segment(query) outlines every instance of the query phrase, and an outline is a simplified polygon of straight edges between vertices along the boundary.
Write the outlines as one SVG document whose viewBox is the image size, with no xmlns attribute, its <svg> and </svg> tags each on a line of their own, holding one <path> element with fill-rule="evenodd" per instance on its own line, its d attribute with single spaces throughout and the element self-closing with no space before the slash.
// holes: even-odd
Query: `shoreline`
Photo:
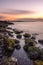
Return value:
<svg viewBox="0 0 43 65">
<path fill-rule="evenodd" d="M 33 49 L 33 50 L 30 50 L 29 54 L 32 51 L 31 55 L 33 52 L 34 51 L 34 54 L 37 54 L 39 51 L 37 52 L 38 49 L 39 49 L 39 47 L 38 48 L 37 47 L 36 48 L 34 44 L 37 44 L 37 42 L 33 42 L 36 41 L 36 37 L 35 36 L 38 36 L 38 34 L 36 33 L 32 35 L 32 34 L 29 33 L 27 32 L 24 33 L 25 32 L 14 28 L 12 29 L 13 30 L 13 33 L 10 30 L 8 32 L 6 32 L 6 28 L 4 28 L 4 32 L 8 33 L 8 35 L 5 35 L 5 33 L 4 34 L 5 41 L 8 41 L 4 43 L 7 43 L 6 47 L 9 49 L 7 51 L 9 50 L 12 50 L 12 47 L 14 49 L 13 53 L 16 53 L 14 54 L 14 57 L 16 57 L 18 61 L 19 60 L 19 65 L 21 63 L 21 65 L 22 65 L 22 62 L 24 61 L 24 65 L 25 65 L 25 63 L 27 63 L 27 65 L 28 65 L 29 61 L 31 62 L 31 60 L 30 57 L 28 58 L 28 56 L 27 53 L 24 50 L 24 46 L 27 45 L 26 47 L 30 47 L 31 49 Z M 2 38 L 2 36 L 0 35 L 0 38 Z M 26 50 L 29 50 L 28 48 L 26 48 Z M 37 58 L 35 57 L 36 55 L 35 55 L 34 58 Z M 16 48 L 14 49 L 14 47 Z M 36 51 L 37 53 L 35 53 Z M 31 56 L 33 58 L 33 56 Z M 21 59 L 23 59 L 23 61 Z M 25 62 L 26 60 L 27 62 Z M 13 35 L 14 32 L 14 35 Z M 11 54 L 12 57 L 12 54 Z M 17 34 L 15 35 L 15 34 Z M 10 38 L 10 37 L 12 37 Z M 9 45 L 9 44 L 11 44 Z M 28 46 L 28 45 L 30 45 Z M 21 46 L 23 46 L 21 47 Z M 16 51 L 15 50 L 16 49 Z M 21 50 L 21 49 L 23 49 Z M 8 55 L 10 55 L 8 54 Z M 8 58 L 10 58 L 8 57 Z M 10 29 L 11 29 L 11 28 Z M 14 39 L 13 39 L 14 38 Z M 7 42 L 8 42 L 8 43 Z M 22 45 L 23 44 L 23 45 Z M 35 49 L 35 50 L 34 50 Z M 9 53 L 9 52 L 8 53 Z M 42 53 L 42 52 L 41 52 Z M 41 58 L 42 59 L 42 58 Z M 15 59 L 16 60 L 16 59 Z M 30 59 L 30 60 L 29 59 Z M 32 60 L 33 61 L 33 60 Z M 32 63 L 31 64 L 32 64 Z"/>
</svg>

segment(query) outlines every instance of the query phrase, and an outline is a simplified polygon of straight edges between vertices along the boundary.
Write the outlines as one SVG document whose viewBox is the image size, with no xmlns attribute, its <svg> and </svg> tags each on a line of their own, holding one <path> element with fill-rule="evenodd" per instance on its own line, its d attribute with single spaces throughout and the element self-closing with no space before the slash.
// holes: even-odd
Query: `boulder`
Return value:
<svg viewBox="0 0 43 65">
<path fill-rule="evenodd" d="M 23 36 L 26 38 L 29 38 L 31 35 L 29 33 L 25 33 Z"/>
<path fill-rule="evenodd" d="M 16 37 L 20 39 L 22 38 L 22 35 L 18 34 L 17 35 Z"/>
<path fill-rule="evenodd" d="M 39 40 L 37 41 L 43 45 L 43 40 Z"/>
</svg>

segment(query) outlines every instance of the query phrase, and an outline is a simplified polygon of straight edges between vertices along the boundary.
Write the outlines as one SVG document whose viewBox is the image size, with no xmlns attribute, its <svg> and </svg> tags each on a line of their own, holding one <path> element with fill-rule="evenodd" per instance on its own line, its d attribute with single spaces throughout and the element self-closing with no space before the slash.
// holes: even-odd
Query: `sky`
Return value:
<svg viewBox="0 0 43 65">
<path fill-rule="evenodd" d="M 0 20 L 14 20 L 24 18 L 43 18 L 43 0 L 0 0 Z"/>
</svg>

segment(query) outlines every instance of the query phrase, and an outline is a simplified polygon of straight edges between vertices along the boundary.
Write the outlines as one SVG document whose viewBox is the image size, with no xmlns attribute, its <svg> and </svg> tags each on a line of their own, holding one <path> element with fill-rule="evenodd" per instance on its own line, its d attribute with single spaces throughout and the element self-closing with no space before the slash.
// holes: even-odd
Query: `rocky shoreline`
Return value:
<svg viewBox="0 0 43 65">
<path fill-rule="evenodd" d="M 37 34 L 34 34 L 32 37 L 31 34 L 27 33 L 22 34 L 24 32 L 16 29 L 9 28 L 8 25 L 10 24 L 10 25 L 13 25 L 11 23 L 3 23 L 3 25 L 0 25 L 0 30 L 1 32 L 0 32 L 0 40 L 3 39 L 3 43 L 4 45 L 3 48 L 4 48 L 4 55 L 8 58 L 5 59 L 5 62 L 4 62 L 5 64 L 4 65 L 7 65 L 8 64 L 9 65 L 9 63 L 10 63 L 10 65 L 11 65 L 11 61 L 12 61 L 12 63 L 13 63 L 14 60 L 15 64 L 12 64 L 12 65 L 16 65 L 17 64 L 16 58 L 13 58 L 13 60 L 12 60 L 12 57 L 11 56 L 12 56 L 12 53 L 13 53 L 14 49 L 18 49 L 19 50 L 21 47 L 19 43 L 21 42 L 19 41 L 22 38 L 23 35 L 23 38 L 24 38 L 24 42 L 25 42 L 25 44 L 23 48 L 25 51 L 27 53 L 28 57 L 32 60 L 34 65 L 43 65 L 43 49 L 40 48 L 40 47 L 36 47 L 35 44 L 37 44 L 37 42 L 35 41 L 36 37 L 34 35 L 37 35 Z M 16 34 L 16 38 L 15 39 L 12 39 L 13 35 L 14 32 Z M 41 40 L 38 41 L 43 44 L 43 41 Z M 13 32 L 10 31 L 10 30 L 13 30 Z M 11 57 L 11 60 L 8 59 Z M 0 56 L 1 57 L 1 55 Z M 8 60 L 6 61 L 6 60 Z M 6 63 L 7 62 L 7 64 Z M 2 24 L 2 23 L 1 23 Z M 4 25 L 4 26 L 3 26 Z M 7 25 L 7 26 L 6 25 Z M 18 39 L 19 39 L 19 40 Z M 1 44 L 1 43 L 0 43 Z M 1 51 L 1 50 L 0 50 Z M 1 53 L 0 54 L 1 54 Z M 9 62 L 10 61 L 10 62 Z M 40 63 L 41 62 L 41 63 Z"/>
</svg>

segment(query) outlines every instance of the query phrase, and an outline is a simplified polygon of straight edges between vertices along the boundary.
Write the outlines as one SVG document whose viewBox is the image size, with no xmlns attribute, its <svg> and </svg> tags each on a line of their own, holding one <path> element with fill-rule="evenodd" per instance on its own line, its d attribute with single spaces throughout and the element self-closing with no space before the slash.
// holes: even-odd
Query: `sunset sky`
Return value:
<svg viewBox="0 0 43 65">
<path fill-rule="evenodd" d="M 0 20 L 13 20 L 21 18 L 43 18 L 43 0 L 0 0 Z"/>
</svg>

